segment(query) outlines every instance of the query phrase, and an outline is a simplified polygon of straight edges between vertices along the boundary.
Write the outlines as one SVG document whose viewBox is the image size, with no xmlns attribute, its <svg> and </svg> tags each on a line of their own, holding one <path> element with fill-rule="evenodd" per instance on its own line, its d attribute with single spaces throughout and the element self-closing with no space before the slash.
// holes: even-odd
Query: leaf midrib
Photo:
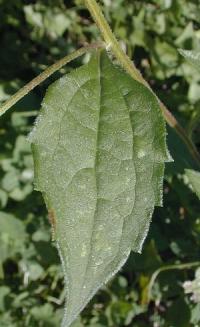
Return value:
<svg viewBox="0 0 200 327">
<path fill-rule="evenodd" d="M 87 264 L 85 270 L 85 272 L 82 285 L 82 295 L 84 288 L 83 290 L 84 283 L 86 278 L 90 263 L 91 259 L 92 252 L 92 248 L 94 233 L 94 229 L 96 213 L 97 209 L 98 199 L 98 190 L 97 171 L 96 172 L 97 163 L 99 138 L 100 123 L 101 111 L 101 98 L 102 94 L 101 77 L 101 50 L 97 53 L 98 68 L 98 72 L 99 92 L 99 109 L 97 127 L 96 137 L 95 148 L 94 168 L 94 173 L 96 188 L 96 199 L 95 208 L 93 216 L 92 227 L 90 242 L 90 246 L 89 253 L 87 259 Z"/>
</svg>

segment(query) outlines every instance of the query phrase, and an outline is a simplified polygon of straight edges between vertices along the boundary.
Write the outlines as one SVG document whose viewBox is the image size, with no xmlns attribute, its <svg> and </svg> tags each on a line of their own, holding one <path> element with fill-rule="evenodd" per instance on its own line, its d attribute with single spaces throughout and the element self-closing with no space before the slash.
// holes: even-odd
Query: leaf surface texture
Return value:
<svg viewBox="0 0 200 327">
<path fill-rule="evenodd" d="M 66 296 L 65 315 L 62 323 L 63 327 L 68 327 L 100 287 L 106 282 L 120 269 L 127 259 L 131 250 L 140 252 L 145 238 L 147 234 L 154 206 L 162 204 L 162 190 L 164 167 L 164 161 L 168 161 L 169 157 L 166 145 L 166 137 L 165 124 L 158 104 L 156 99 L 147 88 L 135 81 L 112 63 L 105 52 L 95 52 L 89 63 L 85 65 L 56 81 L 48 90 L 43 102 L 42 109 L 30 138 L 32 143 L 35 166 L 35 181 L 36 189 L 42 192 L 51 217 L 57 246 L 61 259 L 65 277 Z"/>
</svg>

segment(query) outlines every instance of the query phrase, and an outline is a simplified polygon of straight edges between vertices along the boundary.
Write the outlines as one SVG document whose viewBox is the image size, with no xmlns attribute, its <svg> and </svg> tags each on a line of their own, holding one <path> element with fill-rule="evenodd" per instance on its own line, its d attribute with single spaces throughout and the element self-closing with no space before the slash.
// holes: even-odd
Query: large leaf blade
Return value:
<svg viewBox="0 0 200 327">
<path fill-rule="evenodd" d="M 161 205 L 164 161 L 169 160 L 165 142 L 165 125 L 156 99 L 148 90 L 112 64 L 105 53 L 98 52 L 94 55 L 89 64 L 84 66 L 60 79 L 49 88 L 44 100 L 42 110 L 31 136 L 35 165 L 35 174 L 36 188 L 42 192 L 49 210 L 60 255 L 65 275 L 66 295 L 66 311 L 62 326 L 69 326 L 100 286 L 108 280 L 117 272 L 126 260 L 132 248 L 136 251 L 140 251 L 149 226 L 154 205 Z"/>
</svg>

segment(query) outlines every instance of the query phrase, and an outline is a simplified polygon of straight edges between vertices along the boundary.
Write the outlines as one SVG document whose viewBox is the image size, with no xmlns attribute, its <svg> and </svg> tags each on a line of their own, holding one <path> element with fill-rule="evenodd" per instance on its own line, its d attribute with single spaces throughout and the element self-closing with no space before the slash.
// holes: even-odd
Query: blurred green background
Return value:
<svg viewBox="0 0 200 327">
<path fill-rule="evenodd" d="M 29 144 L 26 139 L 36 117 L 47 86 L 62 74 L 85 61 L 87 57 L 82 57 L 66 67 L 56 74 L 17 104 L 13 109 L 1 118 L 0 125 L 0 286 L 0 327 L 55 327 L 60 325 L 64 298 L 63 287 L 63 277 L 57 252 L 51 239 L 47 213 L 40 193 L 33 191 L 33 162 Z M 150 303 L 147 300 L 148 285 L 153 272 L 162 266 L 200 261 L 200 213 L 198 200 L 191 190 L 184 172 L 184 168 L 198 168 L 184 145 L 170 128 L 168 134 L 168 144 L 175 162 L 167 164 L 165 177 L 164 196 L 164 208 L 156 208 L 149 235 L 145 243 L 142 255 L 132 254 L 127 263 L 116 277 L 96 295 L 73 326 L 110 327 L 130 326 L 135 327 L 179 327 L 200 326 L 200 273 L 194 269 L 165 271 L 159 275 L 155 282 Z M 185 128 L 198 147 L 200 147 L 200 79 L 199 73 L 179 55 L 177 48 L 192 49 L 200 52 L 200 0 L 195 0 L 139 0 L 103 0 L 104 12 L 117 37 L 153 88 Z M 0 0 L 0 102 L 6 100 L 23 85 L 56 60 L 78 48 L 86 42 L 99 39 L 99 34 L 81 0 L 49 0 L 43 1 L 9 0 Z"/>
</svg>

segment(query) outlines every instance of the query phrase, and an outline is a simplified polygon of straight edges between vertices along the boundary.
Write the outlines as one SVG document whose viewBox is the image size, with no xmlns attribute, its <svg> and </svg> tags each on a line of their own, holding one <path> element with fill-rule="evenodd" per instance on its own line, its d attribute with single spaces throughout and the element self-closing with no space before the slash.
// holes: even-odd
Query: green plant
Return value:
<svg viewBox="0 0 200 327">
<path fill-rule="evenodd" d="M 153 204 L 155 202 L 157 204 L 159 204 L 160 203 L 159 198 L 160 198 L 160 194 L 158 194 L 159 190 L 160 190 L 159 185 L 161 183 L 159 183 L 162 179 L 163 170 L 162 167 L 162 160 L 167 159 L 165 151 L 164 146 L 161 146 L 161 144 L 164 144 L 165 140 L 165 135 L 162 121 L 162 117 L 159 115 L 159 111 L 157 105 L 156 98 L 155 100 L 152 94 L 151 94 L 149 90 L 148 90 L 143 87 L 144 88 L 139 87 L 139 84 L 133 83 L 133 81 L 130 82 L 130 79 L 128 79 L 128 76 L 126 76 L 119 72 L 115 69 L 116 71 L 113 73 L 111 68 L 110 69 L 110 71 L 104 68 L 104 70 L 102 70 L 102 75 L 106 74 L 113 74 L 113 77 L 114 75 L 114 79 L 118 76 L 117 74 L 119 74 L 120 77 L 121 75 L 121 80 L 122 78 L 124 84 L 120 84 L 118 87 L 118 89 L 121 88 L 123 89 L 124 87 L 124 91 L 122 91 L 122 94 L 124 98 L 125 103 L 128 103 L 128 106 L 127 106 L 129 109 L 133 107 L 133 112 L 137 112 L 138 110 L 136 109 L 140 106 L 143 107 L 143 105 L 144 99 L 148 99 L 148 101 L 152 103 L 151 110 L 150 112 L 152 116 L 152 126 L 148 121 L 148 125 L 150 125 L 150 129 L 149 126 L 146 126 L 147 131 L 148 131 L 146 144 L 143 144 L 144 141 L 145 143 L 145 138 L 143 137 L 138 143 L 138 159 L 142 159 L 142 162 L 144 162 L 144 168 L 147 163 L 141 158 L 144 158 L 145 156 L 145 152 L 141 152 L 144 150 L 143 147 L 143 146 L 147 146 L 148 152 L 149 150 L 148 145 L 149 147 L 149 145 L 147 141 L 150 141 L 150 135 L 152 140 L 150 143 L 152 142 L 153 144 L 153 140 L 154 138 L 159 136 L 158 143 L 155 142 L 155 149 L 153 146 L 153 153 L 151 150 L 149 153 L 150 156 L 152 153 L 152 157 L 157 159 L 158 161 L 158 163 L 155 159 L 151 160 L 150 161 L 150 163 L 155 161 L 156 163 L 154 168 L 153 166 L 153 174 L 152 171 L 148 171 L 150 177 L 152 174 L 154 177 L 153 182 L 155 183 L 151 185 L 150 184 L 150 189 L 152 186 L 153 190 L 152 189 L 150 194 L 149 192 L 150 195 L 147 195 L 153 198 L 152 201 Z M 38 170 L 36 167 L 36 176 L 38 176 L 38 185 L 41 184 L 40 188 L 41 188 L 44 193 L 45 191 L 46 197 L 45 195 L 46 199 L 47 205 L 49 208 L 51 212 L 51 216 L 53 217 L 54 215 L 54 213 L 52 213 L 52 209 L 55 209 L 51 207 L 52 205 L 52 201 L 54 206 L 56 205 L 56 198 L 53 202 L 51 198 L 50 201 L 49 198 L 55 197 L 55 192 L 54 185 L 45 185 L 46 181 L 48 181 L 48 179 L 44 173 L 42 173 L 42 170 L 47 171 L 48 171 L 46 166 L 42 166 L 44 160 L 40 159 L 40 155 L 41 157 L 43 153 L 42 151 L 43 149 L 46 153 L 45 148 L 43 148 L 43 147 L 47 141 L 47 135 L 44 140 L 41 137 L 46 135 L 43 135 L 44 127 L 43 125 L 39 125 L 42 124 L 42 120 L 39 124 L 38 128 L 39 128 L 39 136 L 37 136 L 37 133 L 35 134 L 34 141 L 36 143 L 35 147 L 35 151 L 37 151 L 37 155 L 39 159 L 35 163 L 39 165 Z M 102 31 L 106 33 L 107 31 L 108 35 L 108 39 L 106 39 L 107 43 L 108 43 L 109 47 L 111 47 L 111 51 L 112 49 L 114 53 L 115 53 L 117 57 L 126 69 L 126 66 L 128 71 L 129 69 L 129 73 L 133 74 L 132 75 L 132 77 L 134 77 L 139 80 L 140 83 L 141 81 L 143 85 L 144 83 L 146 87 L 146 82 L 144 82 L 139 73 L 135 70 L 134 66 L 132 66 L 131 62 L 127 59 L 125 55 L 121 52 L 115 39 L 114 38 L 112 42 L 112 38 L 112 34 L 108 34 L 111 33 L 108 28 L 104 21 L 99 23 L 100 27 L 105 25 L 105 30 Z M 87 77 L 88 82 L 90 82 L 90 78 L 87 76 L 87 72 L 92 73 L 96 76 L 98 75 L 97 73 L 98 69 L 98 65 L 96 64 L 93 69 L 91 67 L 92 63 L 84 68 L 86 69 L 86 72 L 83 74 L 83 69 L 78 72 L 77 74 L 77 76 L 73 77 L 73 73 L 72 76 L 68 78 L 71 78 L 73 83 L 73 78 L 75 82 L 74 82 L 76 85 L 77 81 L 79 84 L 79 79 L 80 81 L 80 82 L 86 78 Z M 183 137 L 183 138 L 186 142 L 187 146 L 188 145 L 191 152 L 194 156 L 197 161 L 198 159 L 198 153 L 195 149 L 195 148 L 192 143 L 185 135 L 180 127 L 177 128 L 179 132 Z M 131 148 L 132 143 L 134 141 L 133 134 L 131 137 L 131 133 L 130 126 L 128 130 L 128 125 L 126 126 L 122 126 L 121 134 L 123 135 L 124 132 L 124 138 L 125 136 L 126 135 L 130 143 L 130 148 Z M 136 99 L 140 99 L 141 97 L 142 101 L 142 105 L 140 105 L 140 101 L 139 103 L 134 103 L 133 99 L 129 98 L 127 98 L 126 93 L 128 86 L 130 89 L 130 95 L 132 91 L 134 93 L 138 96 Z M 103 19 L 98 11 L 99 10 L 97 6 L 96 7 L 96 3 L 92 1 L 88 1 L 89 8 L 90 8 L 93 13 L 94 16 L 97 17 L 101 17 Z M 145 233 L 141 232 L 139 232 L 138 235 L 136 235 L 139 239 L 138 239 L 136 238 L 134 249 L 135 249 L 139 248 L 140 244 L 139 240 L 140 239 L 143 239 Z M 54 125 L 54 124 L 52 125 L 51 126 L 52 120 L 52 118 L 54 123 L 55 119 L 58 119 L 57 115 L 50 117 L 46 117 L 46 119 L 49 119 L 49 130 L 47 132 L 49 136 L 49 131 L 53 131 Z M 144 116 L 140 117 L 140 113 L 137 121 L 138 127 L 143 126 L 144 122 L 145 115 L 144 114 L 142 115 Z M 177 126 L 177 124 L 175 120 L 170 116 L 168 112 L 167 113 L 167 117 L 171 123 L 172 126 Z M 54 96 L 49 95 L 50 107 L 51 105 L 51 103 L 55 101 L 56 97 L 55 99 L 56 94 L 54 89 L 54 92 L 52 87 L 52 91 L 54 94 Z M 132 186 L 134 182 L 134 172 L 131 173 L 133 174 L 129 174 L 131 175 L 126 177 L 129 178 Z M 91 86 L 85 89 L 86 94 L 89 94 L 90 96 L 92 89 L 93 91 L 93 85 L 91 85 Z M 146 187 L 148 185 L 144 185 L 142 181 L 140 186 L 139 184 L 139 190 L 140 188 L 139 195 L 141 197 L 140 195 L 144 193 L 141 191 L 144 186 Z M 152 203 L 151 206 L 148 208 L 146 210 L 147 217 L 150 218 L 149 216 L 152 211 Z M 130 206 L 129 208 L 128 205 L 126 209 L 126 205 L 124 209 L 123 207 L 124 213 L 122 210 L 122 216 L 127 214 L 126 211 L 126 210 L 130 210 Z M 103 186 L 104 184 L 105 189 L 103 188 L 104 192 L 106 190 L 106 186 L 104 180 L 106 180 L 105 176 L 104 175 L 102 182 L 100 179 L 100 183 L 101 181 Z M 141 223 L 141 229 L 145 227 L 143 226 L 142 225 L 142 224 L 146 225 L 147 224 L 148 226 L 148 221 L 146 221 L 144 222 L 139 220 L 139 223 Z M 156 127 L 155 129 L 152 127 L 155 119 L 155 127 L 157 123 L 158 125 L 159 134 L 157 131 L 156 133 Z M 141 163 L 138 161 L 134 161 L 134 163 L 137 167 L 138 165 L 138 171 L 141 167 L 140 168 Z M 134 123 L 133 119 L 129 121 L 129 126 L 130 124 L 132 127 L 134 131 Z M 122 140 L 118 139 L 120 140 L 114 138 L 114 143 L 118 144 L 118 148 L 120 145 L 117 142 L 121 141 L 122 143 L 123 138 Z M 124 202 L 125 198 L 126 197 L 122 197 L 122 199 L 118 199 L 118 203 L 120 203 L 119 200 L 121 200 L 122 204 L 122 208 L 125 201 Z M 58 135 L 58 137 L 60 133 L 58 129 L 58 125 L 57 128 L 55 123 L 55 131 Z M 50 151 L 52 151 L 51 147 L 51 143 L 50 145 L 48 141 L 48 143 L 46 143 L 46 147 L 48 147 Z M 102 156 L 104 165 L 108 162 L 106 160 L 101 154 L 100 159 Z M 58 228 L 60 228 L 60 231 L 57 236 L 58 238 L 60 234 L 61 236 L 62 230 L 62 225 Z M 63 246 L 61 250 L 61 251 L 65 251 L 63 250 L 66 249 L 66 245 L 63 241 Z M 101 59 L 103 64 L 107 60 L 103 57 L 104 56 L 99 54 L 100 58 L 101 56 L 105 59 Z M 119 190 L 123 184 L 122 182 L 121 185 L 116 185 L 116 192 L 118 188 Z M 96 99 L 97 103 L 96 105 L 97 105 L 99 101 L 97 97 L 94 99 L 90 99 L 94 101 L 93 102 L 94 104 Z M 111 88 L 112 94 L 115 93 L 116 93 L 116 89 Z M 109 268 L 111 274 L 113 269 L 114 271 L 115 269 L 116 268 L 113 267 Z M 82 99 L 77 99 L 79 100 L 76 105 L 79 106 Z M 127 119 L 127 125 L 128 123 L 128 117 L 126 116 L 122 116 L 123 119 Z M 75 130 L 72 129 L 73 133 L 73 135 L 78 126 L 74 125 Z M 87 158 L 87 159 L 91 157 L 91 155 L 88 151 Z M 94 200 L 94 197 L 92 193 L 91 193 L 92 195 L 90 201 Z M 112 132 L 115 136 L 116 132 L 116 131 L 115 128 Z M 162 157 L 162 152 L 163 148 L 164 150 L 165 158 L 163 155 Z M 129 185 L 127 185 L 129 192 L 132 190 L 130 186 L 130 190 L 129 188 Z M 90 114 L 86 111 L 85 110 L 86 118 L 88 114 L 89 115 Z M 82 148 L 76 150 L 78 151 L 74 153 L 79 153 L 81 149 Z M 124 181 L 124 177 L 125 177 L 122 173 L 122 181 Z M 81 178 L 77 180 L 82 180 L 80 179 L 85 177 L 84 176 L 78 176 Z M 72 89 L 76 88 L 75 87 L 72 82 Z M 94 116 L 94 121 L 97 122 L 97 117 L 95 118 Z M 72 314 L 73 316 L 73 311 L 75 306 L 75 304 L 72 309 Z M 120 99 L 117 99 L 117 105 L 120 101 Z M 69 158 L 64 156 L 65 159 L 68 160 L 69 160 Z M 72 198 L 70 202 L 73 203 L 74 200 Z M 78 74 L 82 74 L 84 75 L 80 77 Z M 130 226 L 128 225 L 127 224 L 127 228 L 130 229 Z M 107 279 L 106 278 L 106 276 L 104 276 L 103 280 Z M 9 102 L 8 101 L 6 105 L 9 106 Z M 107 141 L 107 144 L 109 139 L 104 141 L 106 143 Z M 124 149 L 122 147 L 121 151 L 123 154 L 122 150 L 126 150 Z M 92 289 L 96 287 L 93 284 Z M 63 85 L 65 86 L 64 79 L 63 81 Z M 148 182 L 149 177 L 145 177 L 148 179 L 146 179 Z M 124 252 L 122 257 L 125 258 Z M 97 127 L 95 127 L 95 129 L 93 125 L 93 127 L 96 131 Z M 90 148 L 91 146 L 89 143 L 88 147 Z M 110 164 L 114 164 L 111 160 Z M 59 91 L 58 86 L 57 88 L 57 92 Z M 44 153 L 44 157 L 45 156 L 48 154 Z M 103 92 L 102 97 L 104 97 L 104 93 Z M 58 98 L 55 103 L 56 106 L 56 104 L 58 100 Z M 76 199 L 76 206 L 77 204 L 77 197 Z M 88 301 L 84 299 L 84 302 L 86 302 Z M 76 162 L 80 162 L 80 157 L 79 160 Z M 96 69 L 96 75 L 94 73 Z M 95 77 L 95 80 L 97 80 L 97 77 Z M 80 88 L 78 84 L 78 90 Z M 166 113 L 166 111 L 164 108 L 164 112 Z M 73 192 L 72 192 L 72 194 L 77 194 Z M 78 201 L 78 203 L 81 203 L 81 201 Z M 55 224 L 53 222 L 53 228 Z M 61 156 L 64 154 L 60 153 Z M 154 133 L 151 135 L 152 131 Z M 91 139 L 89 138 L 92 142 L 92 137 Z M 119 147 L 118 151 L 121 149 Z M 52 219 L 53 221 L 55 220 L 54 218 Z M 128 247 L 130 250 L 130 245 Z M 70 132 L 70 129 L 67 130 Z M 40 134 L 41 134 L 41 136 L 39 139 Z M 142 146 L 139 144 L 142 143 Z M 44 179 L 45 179 L 45 181 L 41 180 Z M 81 111 L 79 114 L 81 115 Z M 156 117 L 154 118 L 154 114 Z M 148 164 L 149 166 L 149 162 L 148 160 Z M 163 107 L 162 103 L 161 106 Z M 129 151 L 130 151 L 132 150 L 129 149 Z M 89 178 L 88 176 L 87 181 Z M 111 42 L 109 42 L 107 41 L 111 41 Z M 127 85 L 131 84 L 130 85 L 130 86 Z M 42 114 L 45 115 L 45 114 L 46 113 Z M 81 123 L 83 122 L 81 121 L 80 121 Z M 104 126 L 101 127 L 104 128 Z M 88 135 L 85 136 L 88 137 Z M 130 153 L 129 155 L 132 153 L 130 152 Z M 67 173 L 72 173 L 70 172 L 69 172 Z M 112 181 L 113 183 L 115 182 L 113 181 Z M 155 186 L 152 185 L 156 184 L 155 185 Z M 94 191 L 95 190 L 91 191 L 94 192 Z M 60 221 L 61 223 L 63 222 L 61 221 Z M 64 256 L 65 258 L 67 257 L 65 256 Z M 90 7 L 91 4 L 91 9 Z M 56 86 L 54 86 L 55 87 L 56 89 Z M 145 172 L 145 167 L 144 170 Z M 58 171 L 59 173 L 59 168 Z M 122 172 L 123 174 L 123 169 Z M 137 186 L 136 189 L 137 191 Z M 70 196 L 70 191 L 69 194 Z M 55 233 L 56 235 L 56 230 Z M 114 44 L 114 46 L 112 45 Z M 85 51 L 84 49 L 83 51 Z M 113 67 L 111 66 L 109 67 Z M 114 67 L 113 69 L 114 71 Z M 138 87 L 139 89 L 138 91 Z M 15 97 L 14 99 L 16 99 Z M 140 100 L 136 100 L 138 101 Z M 61 117 L 60 119 L 62 119 Z M 38 151 L 38 147 L 39 149 Z M 127 150 L 128 152 L 128 148 Z M 149 159 L 151 158 L 147 158 Z M 48 193 L 49 191 L 49 195 Z M 142 200 L 144 200 L 143 198 Z M 72 301 L 71 303 L 73 303 Z M 113 44 L 112 43 L 113 41 Z M 86 68 L 87 67 L 87 70 Z M 109 88 L 108 89 L 109 91 Z M 97 93 L 98 95 L 98 92 Z M 5 109 L 5 106 L 4 107 Z M 145 107 L 144 108 L 145 110 Z M 155 114 L 156 112 L 156 115 Z M 58 123 L 59 125 L 59 122 Z M 37 132 L 37 129 L 36 130 Z M 41 132 L 40 131 L 41 129 Z M 131 140 L 132 138 L 132 141 Z M 50 154 L 51 156 L 51 153 Z M 101 166 L 100 167 L 101 169 Z M 51 177 L 51 174 L 50 175 Z M 62 179 L 62 176 L 61 177 Z M 147 190 L 148 192 L 148 189 Z M 140 212 L 139 213 L 140 215 Z M 64 218 L 63 219 L 64 221 Z M 79 229 L 79 226 L 78 227 Z M 103 241 L 102 242 L 103 244 Z M 87 289 L 88 291 L 88 288 Z M 87 300 L 87 297 L 86 298 Z M 81 304 L 82 306 L 82 303 Z"/>
</svg>

